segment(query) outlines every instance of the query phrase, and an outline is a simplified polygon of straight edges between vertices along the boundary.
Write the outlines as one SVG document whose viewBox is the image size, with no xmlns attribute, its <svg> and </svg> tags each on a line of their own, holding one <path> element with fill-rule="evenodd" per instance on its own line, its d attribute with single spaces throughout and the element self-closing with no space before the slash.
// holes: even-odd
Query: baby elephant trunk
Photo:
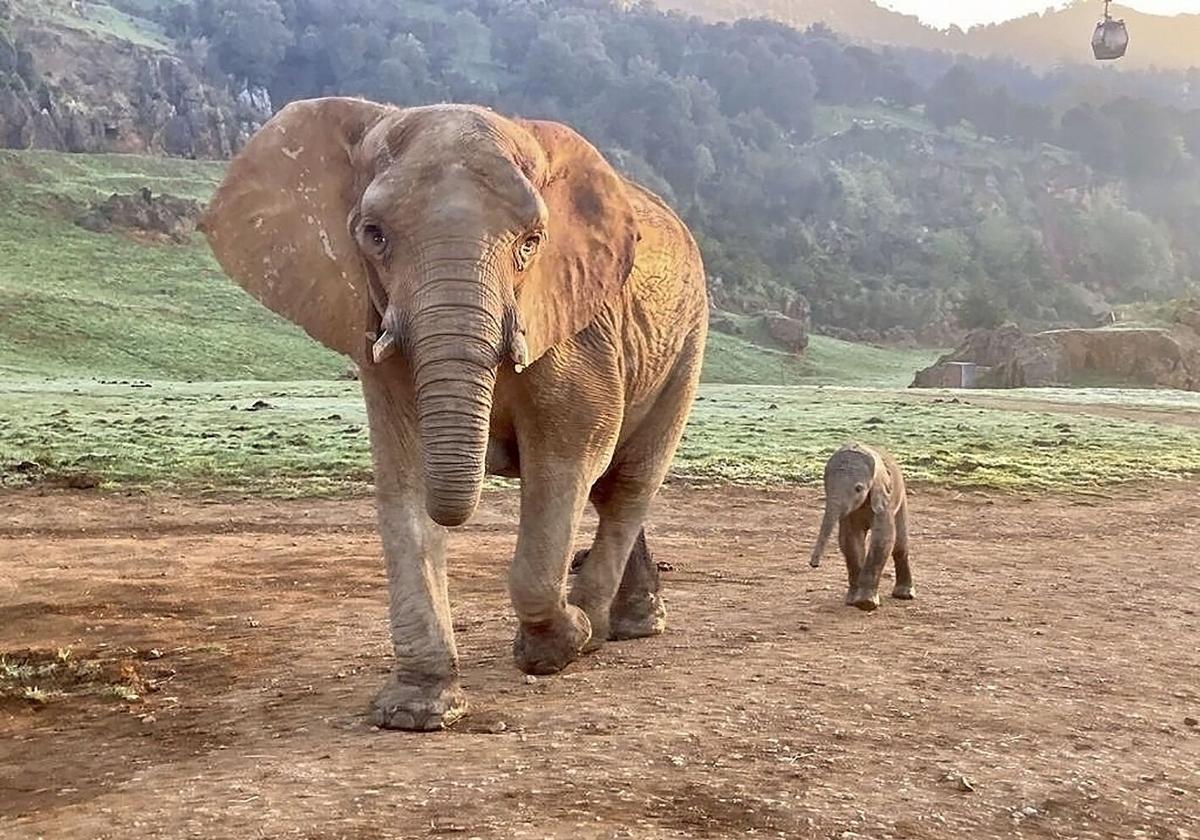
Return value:
<svg viewBox="0 0 1200 840">
<path fill-rule="evenodd" d="M 816 543 L 813 549 L 809 564 L 814 568 L 819 567 L 829 539 L 833 529 L 839 518 L 832 505 L 827 504 L 824 513 Z"/>
</svg>

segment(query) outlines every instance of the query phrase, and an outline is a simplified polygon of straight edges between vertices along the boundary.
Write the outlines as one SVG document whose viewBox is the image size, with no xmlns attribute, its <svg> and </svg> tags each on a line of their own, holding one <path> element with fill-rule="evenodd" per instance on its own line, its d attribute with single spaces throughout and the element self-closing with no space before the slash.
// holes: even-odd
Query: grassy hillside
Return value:
<svg viewBox="0 0 1200 840">
<path fill-rule="evenodd" d="M 173 45 L 154 22 L 138 14 L 138 4 L 113 4 L 92 0 L 82 3 L 78 11 L 72 9 L 69 0 L 8 0 L 14 11 L 27 20 L 32 20 L 44 25 L 72 29 L 96 37 L 113 39 L 168 52 L 173 50 Z M 121 9 L 120 5 L 127 5 L 128 11 Z"/>
<path fill-rule="evenodd" d="M 85 206 L 114 192 L 130 193 L 142 187 L 199 200 L 207 199 L 222 173 L 221 164 L 157 158 L 0 151 L 0 372 L 17 375 L 194 380 L 329 379 L 344 373 L 344 361 L 316 345 L 297 329 L 268 312 L 224 278 L 198 234 L 187 246 L 136 239 L 123 233 L 98 234 L 79 228 L 73 220 Z M 774 385 L 835 383 L 902 387 L 935 354 L 874 349 L 817 337 L 804 359 L 734 337 L 714 334 L 705 374 L 707 381 Z"/>
<path fill-rule="evenodd" d="M 127 156 L 62 155 L 57 153 L 0 151 L 0 358 L 0 371 L 41 376 L 92 376 L 101 378 L 242 379 L 316 378 L 337 376 L 345 367 L 339 358 L 323 350 L 291 325 L 269 313 L 224 278 L 199 235 L 187 246 L 137 240 L 127 235 L 92 233 L 73 223 L 86 204 L 115 192 L 131 192 L 141 187 L 202 200 L 210 194 L 222 171 L 219 164 Z"/>
<path fill-rule="evenodd" d="M 882 348 L 851 343 L 823 336 L 812 336 L 808 347 L 802 357 L 780 349 L 758 335 L 732 336 L 710 330 L 703 379 L 706 383 L 764 385 L 831 385 L 904 388 L 910 384 L 916 371 L 928 366 L 939 356 L 939 351 L 924 349 Z"/>
</svg>

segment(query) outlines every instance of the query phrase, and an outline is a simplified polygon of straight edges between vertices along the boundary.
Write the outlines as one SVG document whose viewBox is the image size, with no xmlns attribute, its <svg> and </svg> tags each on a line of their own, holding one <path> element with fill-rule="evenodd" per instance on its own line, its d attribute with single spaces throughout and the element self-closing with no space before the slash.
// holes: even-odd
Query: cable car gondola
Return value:
<svg viewBox="0 0 1200 840">
<path fill-rule="evenodd" d="M 1129 36 L 1123 20 L 1114 20 L 1111 16 L 1109 10 L 1110 0 L 1105 0 L 1104 18 L 1098 22 L 1092 37 L 1092 49 L 1096 60 L 1113 60 L 1121 58 L 1125 55 L 1129 42 Z"/>
</svg>

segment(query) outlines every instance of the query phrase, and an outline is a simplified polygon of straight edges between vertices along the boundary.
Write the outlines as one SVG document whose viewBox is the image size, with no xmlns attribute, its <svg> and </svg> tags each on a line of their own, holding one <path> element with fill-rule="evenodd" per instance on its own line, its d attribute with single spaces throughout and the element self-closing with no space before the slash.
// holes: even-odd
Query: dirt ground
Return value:
<svg viewBox="0 0 1200 840">
<path fill-rule="evenodd" d="M 918 488 L 913 499 L 918 600 L 864 614 L 841 605 L 845 572 L 833 553 L 819 571 L 805 563 L 820 511 L 814 491 L 676 487 L 663 492 L 648 532 L 655 558 L 674 567 L 663 575 L 670 629 L 660 638 L 609 645 L 558 676 L 528 682 L 514 669 L 504 571 L 514 540 L 515 496 L 490 494 L 475 521 L 452 538 L 452 594 L 470 716 L 449 732 L 422 736 L 373 730 L 363 712 L 387 669 L 384 584 L 370 501 L 211 504 L 165 497 L 12 494 L 0 497 L 0 651 L 12 662 L 74 662 L 77 680 L 42 702 L 0 699 L 0 838 L 21 838 L 604 838 L 1200 838 L 1200 561 L 1200 485 L 1174 485 L 1084 498 L 964 494 Z"/>
</svg>

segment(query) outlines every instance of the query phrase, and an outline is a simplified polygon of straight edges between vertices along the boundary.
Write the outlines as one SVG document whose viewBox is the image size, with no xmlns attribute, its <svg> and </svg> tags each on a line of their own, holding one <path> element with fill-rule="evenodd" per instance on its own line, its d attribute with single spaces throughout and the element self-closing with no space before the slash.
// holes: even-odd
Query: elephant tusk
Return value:
<svg viewBox="0 0 1200 840">
<path fill-rule="evenodd" d="M 375 363 L 380 364 L 392 355 L 393 355 L 396 349 L 396 338 L 394 332 L 390 330 L 385 330 L 374 343 L 372 347 L 372 356 Z"/>
<path fill-rule="evenodd" d="M 514 369 L 517 374 L 522 373 L 528 366 L 530 362 L 529 357 L 529 352 L 523 331 L 519 330 L 515 330 L 512 335 L 510 346 L 510 352 L 511 358 L 514 364 Z"/>
</svg>

